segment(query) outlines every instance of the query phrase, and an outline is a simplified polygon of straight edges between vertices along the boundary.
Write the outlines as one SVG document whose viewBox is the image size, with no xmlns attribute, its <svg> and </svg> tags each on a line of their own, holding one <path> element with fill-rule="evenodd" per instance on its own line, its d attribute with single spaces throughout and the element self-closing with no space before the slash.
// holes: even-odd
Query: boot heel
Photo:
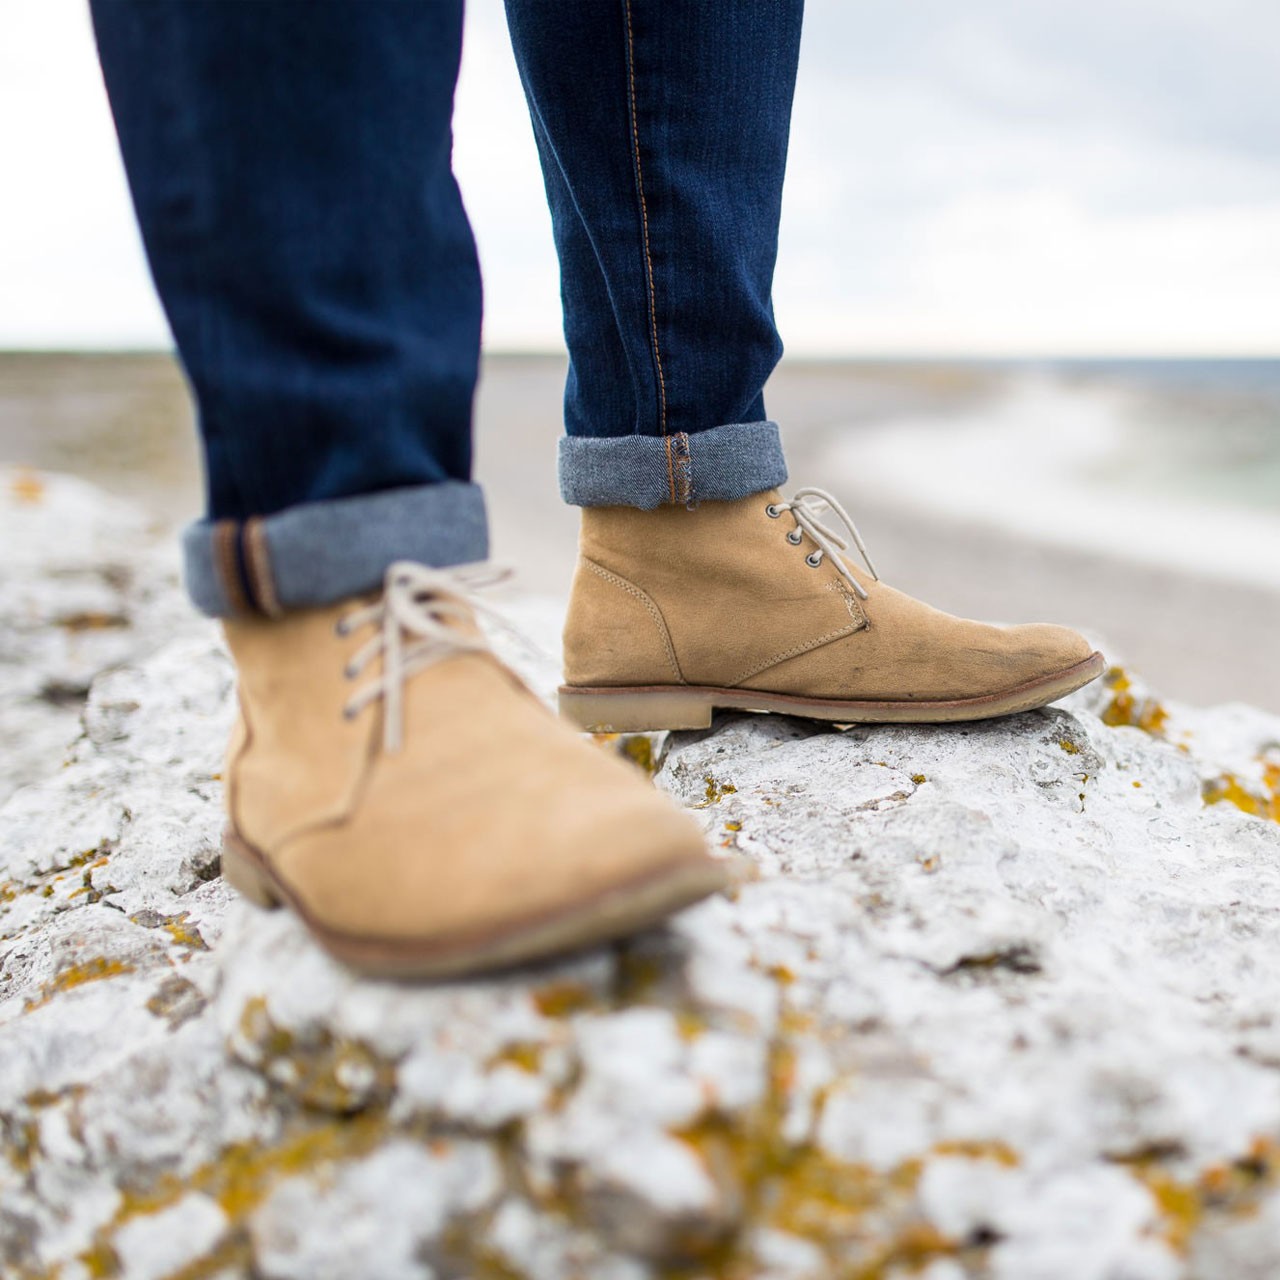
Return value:
<svg viewBox="0 0 1280 1280">
<path fill-rule="evenodd" d="M 223 836 L 221 869 L 224 879 L 243 896 L 261 908 L 272 909 L 279 907 L 281 903 L 266 877 L 258 868 L 253 857 L 234 833 L 227 829 Z"/>
<path fill-rule="evenodd" d="M 712 722 L 713 705 L 703 695 L 684 689 L 583 690 L 563 685 L 559 691 L 559 710 L 563 718 L 589 732 L 640 732 L 666 730 L 709 728 Z"/>
</svg>

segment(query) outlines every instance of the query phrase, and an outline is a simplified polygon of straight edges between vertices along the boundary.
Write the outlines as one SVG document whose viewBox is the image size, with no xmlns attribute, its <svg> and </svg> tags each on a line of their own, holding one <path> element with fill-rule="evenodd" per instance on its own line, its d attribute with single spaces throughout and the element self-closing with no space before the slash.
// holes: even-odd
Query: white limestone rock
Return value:
<svg viewBox="0 0 1280 1280">
<path fill-rule="evenodd" d="M 0 801 L 22 785 L 49 775 L 59 766 L 65 746 L 74 735 L 90 682 L 105 668 L 143 658 L 164 639 L 208 626 L 194 618 L 177 590 L 177 552 L 168 540 L 161 541 L 141 513 L 75 478 L 0 465 L 0 693 Z"/>
<path fill-rule="evenodd" d="M 428 987 L 365 981 L 328 959 L 288 913 L 264 914 L 234 897 L 218 878 L 220 753 L 231 716 L 232 669 L 210 626 L 194 621 L 154 655 L 99 676 L 83 709 L 81 736 L 44 758 L 0 812 L 0 1273 L 17 1277 L 327 1276 L 656 1279 L 662 1275 L 820 1280 L 847 1275 L 938 1280 L 1263 1280 L 1280 1268 L 1280 822 L 1280 721 L 1248 708 L 1162 708 L 1136 678 L 1118 673 L 1048 711 L 968 727 L 832 729 L 798 721 L 727 716 L 708 732 L 601 744 L 656 766 L 656 783 L 693 812 L 741 873 L 736 889 L 631 942 L 513 973 Z M 554 683 L 554 611 L 511 597 L 497 642 L 544 695 Z M 20 682 L 24 654 L 70 661 L 31 551 L 29 623 L 6 633 L 0 679 Z M 47 490 L 134 566 L 151 554 L 115 506 L 51 480 Z M 104 547 L 87 533 L 61 563 L 70 580 L 91 581 Z M 180 609 L 171 577 L 157 588 L 157 612 Z"/>
</svg>

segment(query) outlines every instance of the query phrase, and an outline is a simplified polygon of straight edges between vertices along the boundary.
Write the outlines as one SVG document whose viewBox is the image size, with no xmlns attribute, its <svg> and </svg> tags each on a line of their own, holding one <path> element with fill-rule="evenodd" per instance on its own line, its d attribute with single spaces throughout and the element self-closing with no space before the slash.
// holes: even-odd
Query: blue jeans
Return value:
<svg viewBox="0 0 1280 1280">
<path fill-rule="evenodd" d="M 147 255 L 196 403 L 206 462 L 208 515 L 185 532 L 187 583 L 198 606 L 219 615 L 322 604 L 376 587 L 388 563 L 405 557 L 440 567 L 485 558 L 488 543 L 482 494 L 471 479 L 471 414 L 480 343 L 481 283 L 473 239 L 451 167 L 451 115 L 462 33 L 462 0 L 91 0 L 100 56 Z M 507 0 L 508 18 L 552 211 L 570 363 L 559 465 L 562 493 L 571 504 L 655 506 L 737 498 L 782 483 L 786 473 L 776 425 L 766 420 L 761 389 L 781 354 L 770 297 L 803 0 Z"/>
</svg>

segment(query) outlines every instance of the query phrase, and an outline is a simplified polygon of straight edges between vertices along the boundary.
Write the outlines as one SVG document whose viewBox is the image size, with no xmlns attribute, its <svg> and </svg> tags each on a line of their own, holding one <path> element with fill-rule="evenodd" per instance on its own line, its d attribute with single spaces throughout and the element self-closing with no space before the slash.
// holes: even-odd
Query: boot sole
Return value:
<svg viewBox="0 0 1280 1280">
<path fill-rule="evenodd" d="M 716 709 L 775 713 L 839 723 L 947 723 L 992 718 L 1040 708 L 1084 686 L 1104 672 L 1107 663 L 1100 651 L 1066 669 L 999 693 L 969 699 L 903 701 L 825 700 L 751 690 L 702 686 L 584 687 L 562 686 L 558 692 L 561 716 L 588 732 L 641 732 L 709 728 Z"/>
<path fill-rule="evenodd" d="M 702 862 L 685 861 L 657 869 L 594 896 L 541 915 L 514 919 L 498 926 L 399 940 L 347 934 L 318 922 L 275 873 L 263 855 L 228 826 L 223 835 L 222 875 L 245 898 L 266 910 L 286 906 L 296 914 L 326 951 L 353 969 L 369 976 L 400 979 L 435 979 L 459 977 L 535 961 L 631 935 L 728 886 L 730 877 L 726 863 L 708 857 Z"/>
</svg>

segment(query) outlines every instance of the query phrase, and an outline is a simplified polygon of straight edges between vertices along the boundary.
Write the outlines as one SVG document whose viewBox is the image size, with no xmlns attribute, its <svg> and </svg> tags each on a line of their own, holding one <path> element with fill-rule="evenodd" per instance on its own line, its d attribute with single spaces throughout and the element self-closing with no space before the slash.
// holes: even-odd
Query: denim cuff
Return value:
<svg viewBox="0 0 1280 1280">
<path fill-rule="evenodd" d="M 724 425 L 694 433 L 677 433 L 665 436 L 562 437 L 559 449 L 560 492 L 567 503 L 583 507 L 620 505 L 649 510 L 665 504 L 693 505 L 702 500 L 730 501 L 776 487 L 786 482 L 787 474 L 777 423 L 767 421 Z"/>
<path fill-rule="evenodd" d="M 275 617 L 290 609 L 321 606 L 380 587 L 387 567 L 403 558 L 439 568 L 482 560 L 488 555 L 487 521 L 482 491 L 474 484 L 450 481 L 298 505 L 273 515 L 245 520 L 201 520 L 190 525 L 183 534 L 184 578 L 195 607 L 209 615 L 222 617 L 257 614 Z"/>
</svg>

